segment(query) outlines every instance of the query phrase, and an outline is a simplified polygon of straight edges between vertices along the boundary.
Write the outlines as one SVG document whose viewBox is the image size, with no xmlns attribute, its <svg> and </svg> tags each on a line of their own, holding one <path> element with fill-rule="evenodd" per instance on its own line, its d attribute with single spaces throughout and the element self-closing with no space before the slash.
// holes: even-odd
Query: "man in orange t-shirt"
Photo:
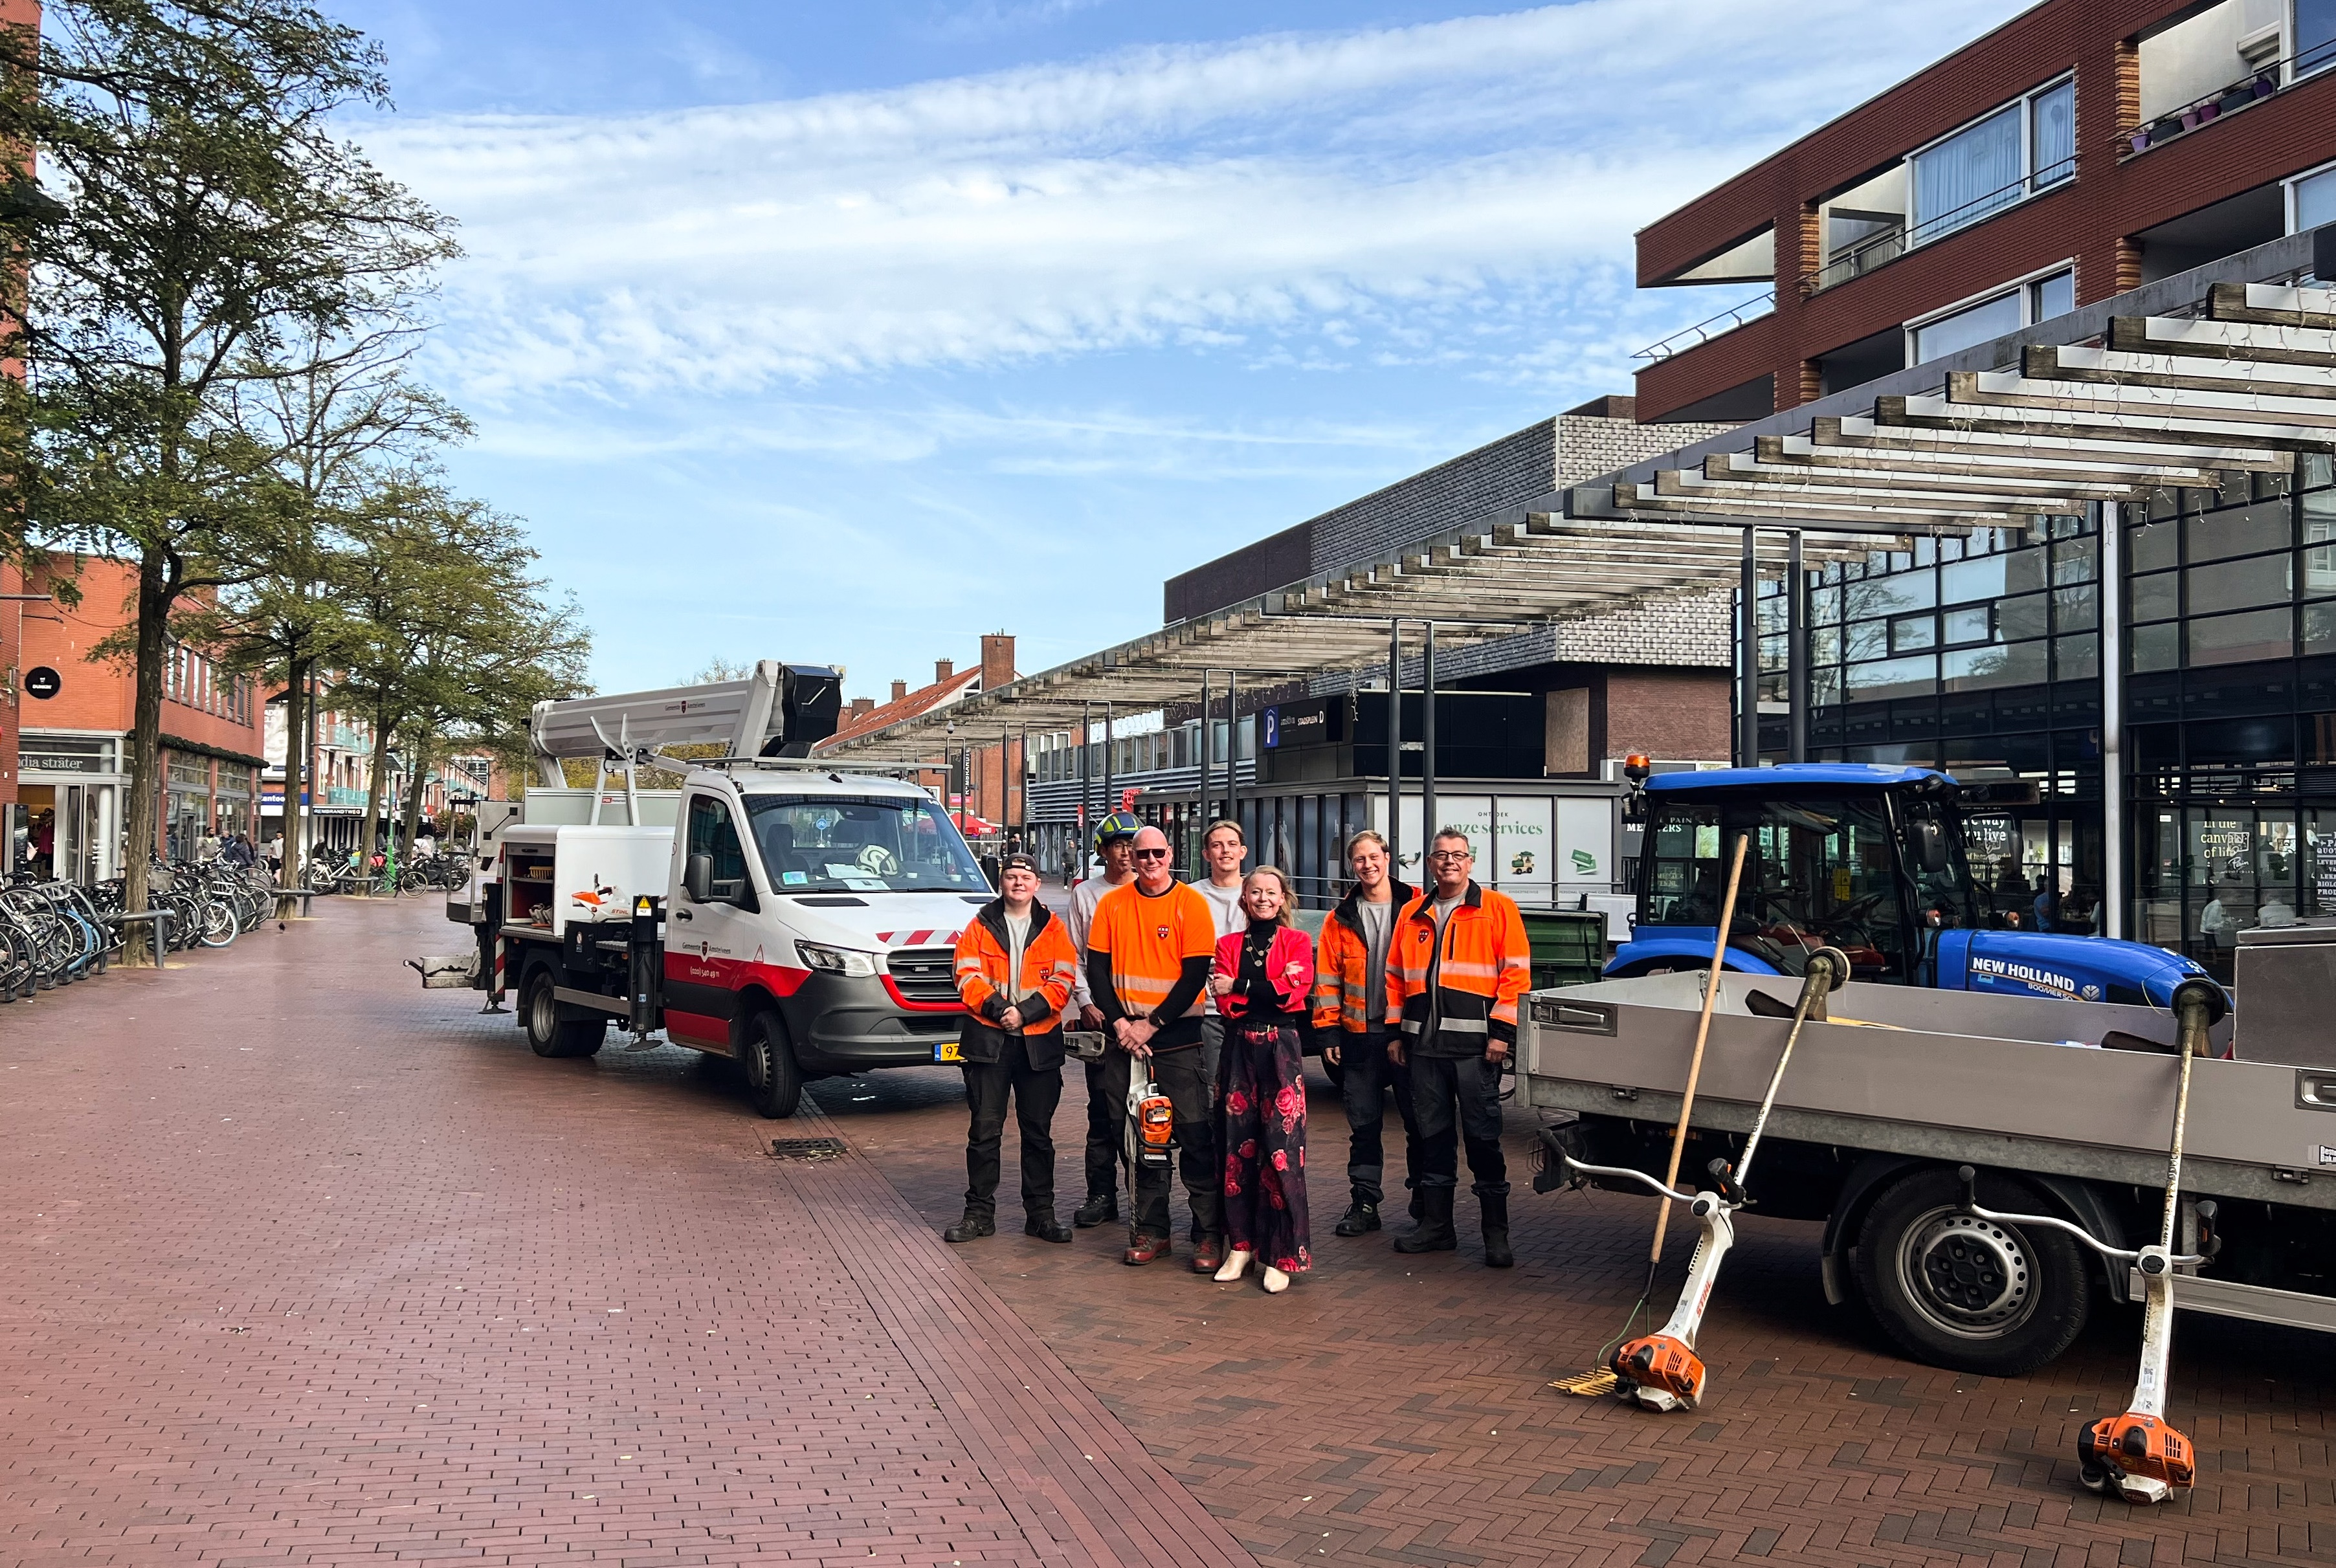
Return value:
<svg viewBox="0 0 2336 1568">
<path fill-rule="evenodd" d="M 1105 1093 L 1123 1105 L 1139 1059 L 1171 1103 L 1183 1181 L 1192 1212 L 1193 1271 L 1212 1274 L 1222 1262 L 1222 1174 L 1202 1056 L 1202 998 L 1213 960 L 1216 934 L 1212 914 L 1203 895 L 1175 880 L 1167 840 L 1159 828 L 1146 827 L 1134 842 L 1134 881 L 1106 894 L 1098 903 L 1087 933 L 1086 973 L 1089 991 L 1106 1020 L 1114 1048 L 1107 1053 Z M 1170 1252 L 1169 1177 L 1165 1168 L 1138 1165 L 1129 1246 L 1122 1260 L 1129 1265 L 1146 1264 Z"/>
</svg>

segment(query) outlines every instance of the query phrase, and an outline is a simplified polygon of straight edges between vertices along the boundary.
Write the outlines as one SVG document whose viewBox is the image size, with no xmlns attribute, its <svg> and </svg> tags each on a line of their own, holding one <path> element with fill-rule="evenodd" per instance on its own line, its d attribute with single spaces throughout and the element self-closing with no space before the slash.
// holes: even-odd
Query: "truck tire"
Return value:
<svg viewBox="0 0 2336 1568">
<path fill-rule="evenodd" d="M 798 1107 L 804 1082 L 781 1018 L 775 1011 L 764 1009 L 748 1018 L 740 1044 L 739 1057 L 754 1107 L 765 1119 L 783 1119 L 793 1116 Z"/>
<path fill-rule="evenodd" d="M 530 972 L 522 990 L 521 1016 L 530 1047 L 537 1056 L 552 1059 L 596 1055 L 605 1042 L 607 1024 L 606 1018 L 562 1019 L 554 992 L 557 981 L 553 970 L 540 966 Z"/>
<path fill-rule="evenodd" d="M 2071 1239 L 2056 1231 L 2025 1231 L 1981 1219 L 1964 1210 L 1961 1185 L 1952 1172 L 1934 1167 L 1909 1173 L 1884 1189 L 1869 1208 L 1859 1232 L 1854 1274 L 1864 1300 L 1890 1337 L 1915 1359 L 1933 1366 L 1989 1376 L 2017 1376 L 2031 1371 L 2060 1355 L 2082 1330 L 2093 1303 L 2093 1278 Z M 1995 1212 L 2049 1213 L 2045 1197 L 2012 1177 L 1988 1172 L 1978 1180 L 1979 1203 Z"/>
</svg>

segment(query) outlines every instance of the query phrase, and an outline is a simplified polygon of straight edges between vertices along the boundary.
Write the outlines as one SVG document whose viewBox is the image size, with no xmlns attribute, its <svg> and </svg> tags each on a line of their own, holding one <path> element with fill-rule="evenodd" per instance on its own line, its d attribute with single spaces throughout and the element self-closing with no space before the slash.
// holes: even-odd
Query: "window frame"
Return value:
<svg viewBox="0 0 2336 1568">
<path fill-rule="evenodd" d="M 2077 73 L 2072 67 L 2011 98 L 1996 104 L 1904 154 L 1903 161 L 1908 171 L 1905 249 L 1910 250 L 1935 243 L 1975 227 L 2042 194 L 2063 189 L 2079 177 L 2081 160 L 2081 133 L 2078 139 L 2068 174 L 2043 185 L 2038 184 L 2034 128 L 2036 101 L 2065 85 L 2074 85 Z M 1920 212 L 1915 161 L 2008 112 L 2016 111 L 2020 123 L 2021 172 L 2019 193 L 1998 207 L 1938 233 L 1926 235 L 1922 229 L 1931 219 Z"/>
<path fill-rule="evenodd" d="M 2041 286 L 2066 273 L 2070 278 L 2072 301 L 2075 296 L 2076 258 L 2070 257 L 2010 279 L 1904 322 L 1903 353 L 1909 367 L 1931 362 L 1920 355 L 1921 333 L 1954 317 L 2016 295 L 2020 302 L 2020 323 L 2012 331 L 2023 330 L 2047 318 L 2039 316 Z M 1966 350 L 1954 348 L 1929 357 L 1932 360 Z"/>
</svg>

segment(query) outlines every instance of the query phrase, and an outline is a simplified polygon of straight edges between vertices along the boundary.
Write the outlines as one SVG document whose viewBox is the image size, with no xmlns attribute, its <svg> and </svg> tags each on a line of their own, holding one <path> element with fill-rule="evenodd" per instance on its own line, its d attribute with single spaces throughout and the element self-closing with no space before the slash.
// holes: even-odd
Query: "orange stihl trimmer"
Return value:
<svg viewBox="0 0 2336 1568">
<path fill-rule="evenodd" d="M 1716 1157 L 1707 1168 L 1717 1190 L 1686 1193 L 1633 1168 L 1587 1165 L 1566 1156 L 1566 1164 L 1579 1174 L 1639 1182 L 1666 1198 L 1686 1203 L 1701 1229 L 1680 1295 L 1669 1320 L 1656 1333 L 1626 1341 L 1610 1360 L 1617 1396 L 1659 1411 L 1695 1409 L 1704 1391 L 1708 1373 L 1694 1347 L 1721 1265 L 1733 1242 L 1732 1213 L 1750 1203 L 1747 1189 L 1754 1159 L 1805 1022 L 1811 1017 L 1825 1018 L 1825 998 L 1848 980 L 1852 961 L 1837 949 L 1825 947 L 1809 956 L 1789 1030 L 1737 1165 Z M 1713 995 L 1718 989 L 1716 970 L 1710 979 Z M 1685 1133 L 1687 1113 L 1683 1107 L 1679 1133 Z"/>
<path fill-rule="evenodd" d="M 1960 1167 L 1966 1209 L 1982 1219 L 2010 1225 L 2057 1229 L 2067 1232 L 2108 1259 L 2129 1262 L 2142 1274 L 2146 1294 L 2140 1365 L 2131 1405 L 2125 1413 L 2089 1424 L 2078 1436 L 2080 1478 L 2090 1491 L 2116 1494 L 2131 1503 L 2157 1503 L 2195 1484 L 2195 1456 L 2191 1443 L 2163 1418 L 2170 1363 L 2175 1269 L 2205 1263 L 2220 1250 L 2220 1240 L 2212 1233 L 2217 1208 L 2211 1201 L 2195 1204 L 2201 1251 L 2195 1254 L 2175 1254 L 2185 1123 L 2193 1060 L 2208 1053 L 2208 1031 L 2228 1008 L 2224 992 L 2210 979 L 2194 977 L 2176 987 L 2172 999 L 2178 1027 L 2179 1065 L 2161 1234 L 2157 1243 L 2135 1250 L 2109 1247 L 2078 1225 L 2052 1216 L 1999 1213 L 1978 1206 L 1974 1168 Z"/>
</svg>

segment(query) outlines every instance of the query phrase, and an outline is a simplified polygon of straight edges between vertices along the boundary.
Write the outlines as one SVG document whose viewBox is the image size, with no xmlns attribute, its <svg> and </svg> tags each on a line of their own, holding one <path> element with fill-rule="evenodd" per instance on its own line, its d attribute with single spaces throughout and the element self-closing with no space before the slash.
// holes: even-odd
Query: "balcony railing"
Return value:
<svg viewBox="0 0 2336 1568">
<path fill-rule="evenodd" d="M 2117 152 L 2121 161 L 2190 134 L 2222 119 L 2292 89 L 2307 78 L 2336 63 L 2336 41 L 2317 45 L 2296 55 L 2269 62 L 2233 83 L 2156 117 L 2117 139 Z"/>
<path fill-rule="evenodd" d="M 2077 172 L 2077 161 L 2068 158 L 1943 212 L 1923 218 L 1909 229 L 1903 226 L 1886 229 L 1835 253 L 1823 267 L 1798 280 L 1804 294 L 1813 294 L 1868 273 L 1919 246 L 1937 240 L 2069 181 Z"/>
<path fill-rule="evenodd" d="M 1776 297 L 1773 290 L 1679 331 L 1633 354 L 1633 358 L 1658 362 L 1722 335 L 1773 311 Z"/>
</svg>

